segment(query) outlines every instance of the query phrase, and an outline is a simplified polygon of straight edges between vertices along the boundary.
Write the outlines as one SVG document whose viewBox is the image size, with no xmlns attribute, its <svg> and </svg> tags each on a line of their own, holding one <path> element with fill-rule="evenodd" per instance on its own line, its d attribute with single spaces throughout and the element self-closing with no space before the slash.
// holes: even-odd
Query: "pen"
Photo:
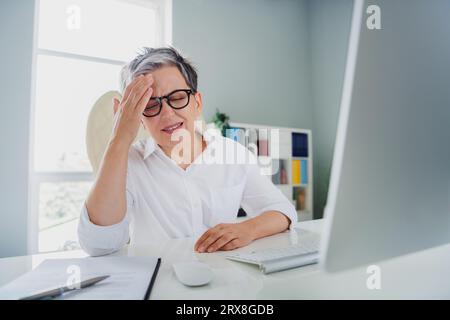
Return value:
<svg viewBox="0 0 450 320">
<path fill-rule="evenodd" d="M 109 277 L 109 275 L 104 275 L 106 276 L 101 276 L 85 280 L 78 283 L 72 285 L 71 287 L 65 286 L 48 290 L 41 292 L 28 296 L 18 299 L 20 300 L 36 300 L 40 299 L 53 298 L 61 295 L 66 292 L 88 287 L 105 279 Z"/>
</svg>

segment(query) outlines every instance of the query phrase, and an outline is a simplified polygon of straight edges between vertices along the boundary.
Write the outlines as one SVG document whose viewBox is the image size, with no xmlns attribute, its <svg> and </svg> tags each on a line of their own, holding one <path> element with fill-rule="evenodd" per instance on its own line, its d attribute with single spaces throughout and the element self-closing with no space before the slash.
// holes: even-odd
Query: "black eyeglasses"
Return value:
<svg viewBox="0 0 450 320">
<path fill-rule="evenodd" d="M 143 113 L 144 117 L 153 117 L 159 115 L 162 109 L 162 103 L 163 99 L 166 99 L 168 105 L 172 108 L 178 110 L 184 108 L 189 104 L 190 100 L 190 95 L 196 93 L 190 89 L 177 89 L 165 96 L 157 97 L 152 97 L 149 101 Z"/>
</svg>

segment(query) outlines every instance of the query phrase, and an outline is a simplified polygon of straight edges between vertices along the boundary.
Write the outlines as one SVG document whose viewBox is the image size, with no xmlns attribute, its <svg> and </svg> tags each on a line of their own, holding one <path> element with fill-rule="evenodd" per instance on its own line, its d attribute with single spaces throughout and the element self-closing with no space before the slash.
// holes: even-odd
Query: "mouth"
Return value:
<svg viewBox="0 0 450 320">
<path fill-rule="evenodd" d="M 175 131 L 179 129 L 183 126 L 183 122 L 178 122 L 176 123 L 166 127 L 161 130 L 162 131 L 168 134 L 171 134 Z"/>
</svg>

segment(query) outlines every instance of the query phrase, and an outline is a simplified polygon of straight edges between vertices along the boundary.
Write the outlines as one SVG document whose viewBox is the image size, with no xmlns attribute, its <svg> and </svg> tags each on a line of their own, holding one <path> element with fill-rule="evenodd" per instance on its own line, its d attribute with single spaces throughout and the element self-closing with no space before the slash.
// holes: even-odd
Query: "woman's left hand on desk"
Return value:
<svg viewBox="0 0 450 320">
<path fill-rule="evenodd" d="M 254 240 L 251 230 L 248 225 L 241 223 L 232 223 L 228 224 L 219 224 L 205 232 L 197 241 L 194 247 L 195 250 L 199 252 L 214 252 L 218 250 L 231 250 L 248 245 L 250 243 Z"/>
</svg>

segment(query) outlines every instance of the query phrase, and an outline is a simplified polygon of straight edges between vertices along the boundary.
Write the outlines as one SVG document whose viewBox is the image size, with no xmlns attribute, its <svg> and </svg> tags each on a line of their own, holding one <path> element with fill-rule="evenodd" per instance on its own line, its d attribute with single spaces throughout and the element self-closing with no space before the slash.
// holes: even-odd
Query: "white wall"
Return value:
<svg viewBox="0 0 450 320">
<path fill-rule="evenodd" d="M 1 45 L 0 56 L 0 86 L 1 90 L 0 99 L 0 144 L 2 151 L 0 162 L 0 257 L 16 255 L 22 255 L 27 254 L 28 185 L 29 131 L 29 117 L 31 82 L 31 72 L 34 14 L 34 0 L 0 1 L 0 41 Z"/>
<path fill-rule="evenodd" d="M 313 129 L 314 151 L 315 218 L 322 217 L 327 194 L 341 94 L 353 1 L 346 0 L 173 0 L 173 44 L 194 60 L 199 70 L 199 89 L 204 93 L 205 117 L 209 121 L 217 107 L 231 116 L 233 121 Z"/>
<path fill-rule="evenodd" d="M 353 0 L 309 0 L 308 5 L 311 59 L 311 72 L 314 144 L 314 196 L 315 218 L 321 218 L 326 201 L 337 126 L 344 75 L 353 4 Z"/>
<path fill-rule="evenodd" d="M 280 1 L 264 0 L 173 0 L 173 45 L 192 58 L 199 70 L 199 89 L 204 95 L 204 113 L 206 120 L 210 120 L 217 108 L 229 115 L 233 121 L 313 129 L 311 104 L 308 36 L 306 0 L 284 0 Z"/>
</svg>

